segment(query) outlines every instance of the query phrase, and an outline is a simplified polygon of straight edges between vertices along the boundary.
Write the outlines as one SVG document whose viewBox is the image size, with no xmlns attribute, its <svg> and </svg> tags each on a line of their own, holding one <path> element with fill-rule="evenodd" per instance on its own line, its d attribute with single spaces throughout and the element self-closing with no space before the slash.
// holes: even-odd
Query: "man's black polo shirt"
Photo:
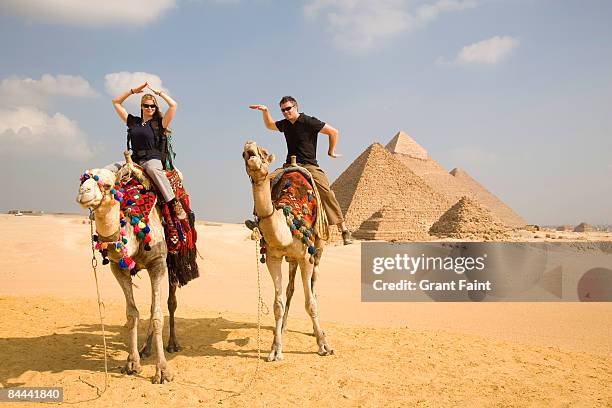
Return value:
<svg viewBox="0 0 612 408">
<path fill-rule="evenodd" d="M 280 132 L 284 133 L 286 141 L 288 153 L 286 159 L 286 163 L 290 163 L 290 156 L 295 155 L 298 163 L 318 165 L 316 158 L 317 144 L 318 134 L 325 125 L 325 123 L 316 118 L 300 113 L 294 125 L 289 120 L 285 119 L 275 122 L 276 126 Z"/>
</svg>

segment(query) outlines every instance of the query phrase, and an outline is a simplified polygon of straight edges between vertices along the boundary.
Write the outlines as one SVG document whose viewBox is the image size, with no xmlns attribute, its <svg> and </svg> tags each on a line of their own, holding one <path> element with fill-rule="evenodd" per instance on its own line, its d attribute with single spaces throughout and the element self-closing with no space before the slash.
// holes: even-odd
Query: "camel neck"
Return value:
<svg viewBox="0 0 612 408">
<path fill-rule="evenodd" d="M 115 235 L 119 231 L 120 227 L 119 204 L 114 200 L 112 200 L 112 204 L 103 205 L 94 212 L 96 226 L 96 230 L 99 235 L 107 237 Z"/>
<path fill-rule="evenodd" d="M 269 175 L 266 179 L 261 182 L 253 183 L 253 192 L 255 207 L 255 212 L 259 218 L 263 218 L 269 216 L 273 212 L 274 208 L 271 198 L 270 181 Z"/>
<path fill-rule="evenodd" d="M 260 219 L 259 223 L 259 227 L 267 243 L 272 246 L 279 247 L 284 247 L 292 244 L 292 236 L 286 223 L 285 218 L 281 210 L 275 210 L 271 195 L 270 181 L 269 176 L 261 183 L 254 183 L 252 187 L 255 206 L 255 212 Z"/>
</svg>

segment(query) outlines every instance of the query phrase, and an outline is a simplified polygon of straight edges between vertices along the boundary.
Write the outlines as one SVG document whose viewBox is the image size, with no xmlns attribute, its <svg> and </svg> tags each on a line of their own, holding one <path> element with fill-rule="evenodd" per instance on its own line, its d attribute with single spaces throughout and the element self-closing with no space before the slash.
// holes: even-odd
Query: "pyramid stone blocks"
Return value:
<svg viewBox="0 0 612 408">
<path fill-rule="evenodd" d="M 374 143 L 367 148 L 337 179 L 331 186 L 344 213 L 347 225 L 354 233 L 355 237 L 372 237 L 375 226 L 387 228 L 388 238 L 380 239 L 403 239 L 402 236 L 422 236 L 427 234 L 427 230 L 451 204 L 447 199 L 434 191 L 417 176 L 399 162 L 380 143 Z"/>
</svg>

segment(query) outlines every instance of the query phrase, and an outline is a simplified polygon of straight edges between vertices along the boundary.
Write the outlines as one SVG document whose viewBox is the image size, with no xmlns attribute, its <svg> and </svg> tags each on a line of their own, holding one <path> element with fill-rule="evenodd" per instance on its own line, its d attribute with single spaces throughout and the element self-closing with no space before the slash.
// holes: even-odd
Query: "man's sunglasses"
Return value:
<svg viewBox="0 0 612 408">
<path fill-rule="evenodd" d="M 291 107 L 281 108 L 281 112 L 289 112 L 293 107 L 294 106 L 289 106 Z"/>
<path fill-rule="evenodd" d="M 154 104 L 142 104 L 142 107 L 145 108 L 156 108 L 156 105 Z"/>
</svg>

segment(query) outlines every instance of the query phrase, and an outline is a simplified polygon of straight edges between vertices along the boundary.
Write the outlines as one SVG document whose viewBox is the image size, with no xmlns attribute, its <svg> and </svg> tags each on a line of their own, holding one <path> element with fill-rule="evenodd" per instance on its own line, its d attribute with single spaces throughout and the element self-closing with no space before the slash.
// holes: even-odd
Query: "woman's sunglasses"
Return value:
<svg viewBox="0 0 612 408">
<path fill-rule="evenodd" d="M 142 107 L 145 108 L 152 108 L 150 109 L 156 108 L 156 105 L 154 104 L 142 104 Z"/>
</svg>

